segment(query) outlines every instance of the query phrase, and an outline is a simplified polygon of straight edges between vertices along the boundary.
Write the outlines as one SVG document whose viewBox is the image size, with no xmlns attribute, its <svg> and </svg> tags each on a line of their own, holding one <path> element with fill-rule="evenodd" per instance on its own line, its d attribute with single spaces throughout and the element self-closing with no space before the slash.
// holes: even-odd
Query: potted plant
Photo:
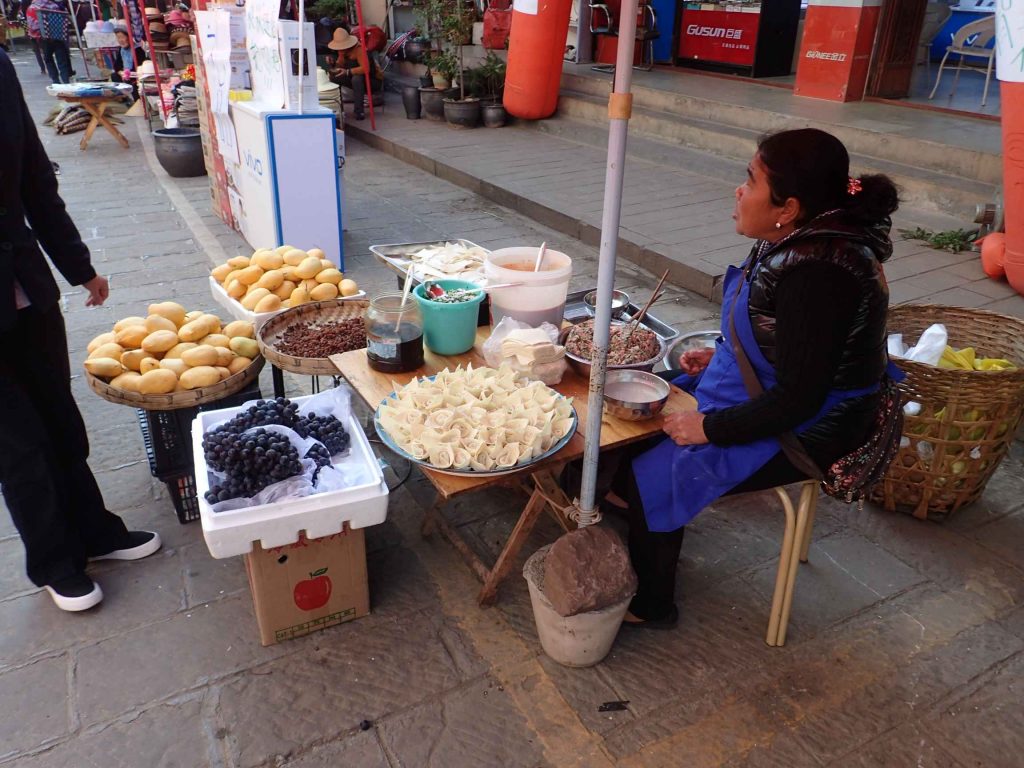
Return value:
<svg viewBox="0 0 1024 768">
<path fill-rule="evenodd" d="M 430 58 L 428 64 L 430 71 L 434 73 L 433 87 L 420 87 L 420 97 L 423 116 L 430 120 L 441 121 L 445 120 L 443 99 L 453 94 L 449 91 L 450 81 L 458 71 L 458 63 L 454 55 L 450 52 L 445 51 Z"/>
<path fill-rule="evenodd" d="M 489 51 L 484 61 L 478 68 L 483 85 L 486 100 L 482 108 L 483 123 L 487 127 L 501 127 L 507 123 L 507 113 L 502 103 L 502 99 L 506 73 L 506 63 L 492 51 Z"/>
<path fill-rule="evenodd" d="M 445 118 L 451 126 L 462 128 L 476 127 L 480 123 L 481 105 L 478 98 L 466 95 L 466 79 L 463 74 L 465 70 L 464 49 L 466 42 L 472 38 L 472 29 L 475 18 L 475 8 L 472 0 L 447 0 L 442 21 L 442 27 L 446 41 L 455 47 L 459 77 L 459 91 L 458 98 L 444 98 L 444 110 Z"/>
</svg>

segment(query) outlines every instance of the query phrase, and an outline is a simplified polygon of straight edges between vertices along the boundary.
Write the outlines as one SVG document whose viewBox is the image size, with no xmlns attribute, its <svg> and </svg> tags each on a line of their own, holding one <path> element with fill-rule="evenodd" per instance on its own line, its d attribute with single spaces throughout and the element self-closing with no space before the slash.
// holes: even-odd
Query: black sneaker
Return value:
<svg viewBox="0 0 1024 768">
<path fill-rule="evenodd" d="M 93 607 L 102 601 L 103 595 L 101 588 L 87 576 L 83 573 L 57 581 L 44 587 L 49 593 L 57 607 L 65 611 L 74 612 L 86 610 Z"/>
<path fill-rule="evenodd" d="M 157 532 L 143 531 L 129 531 L 128 536 L 128 542 L 121 547 L 102 554 L 91 556 L 89 561 L 108 560 L 137 560 L 153 554 L 161 548 L 161 540 Z"/>
</svg>

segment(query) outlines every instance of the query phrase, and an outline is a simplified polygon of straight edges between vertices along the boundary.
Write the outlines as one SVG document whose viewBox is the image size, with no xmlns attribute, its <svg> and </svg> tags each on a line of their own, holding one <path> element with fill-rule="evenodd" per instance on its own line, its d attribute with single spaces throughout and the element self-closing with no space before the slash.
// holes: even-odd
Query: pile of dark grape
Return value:
<svg viewBox="0 0 1024 768">
<path fill-rule="evenodd" d="M 209 467 L 227 476 L 223 483 L 212 487 L 204 496 L 212 504 L 239 497 L 248 498 L 272 484 L 303 473 L 299 453 L 286 436 L 262 428 L 271 425 L 279 425 L 292 429 L 305 438 L 310 437 L 321 442 L 325 447 L 315 445 L 304 456 L 315 461 L 318 469 L 331 463 L 331 456 L 344 451 L 350 443 L 350 436 L 335 416 L 298 415 L 298 405 L 280 396 L 275 400 L 262 400 L 203 437 L 204 456 Z M 250 434 L 241 434 L 255 428 Z"/>
</svg>

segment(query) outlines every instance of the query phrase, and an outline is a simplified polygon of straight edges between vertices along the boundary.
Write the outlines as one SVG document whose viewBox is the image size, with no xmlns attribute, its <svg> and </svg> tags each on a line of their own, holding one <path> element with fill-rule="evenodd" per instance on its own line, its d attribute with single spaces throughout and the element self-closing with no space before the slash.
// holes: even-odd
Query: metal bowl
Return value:
<svg viewBox="0 0 1024 768">
<path fill-rule="evenodd" d="M 672 341 L 667 347 L 663 360 L 666 369 L 670 370 L 679 369 L 679 359 L 683 353 L 691 349 L 702 348 L 715 348 L 717 340 L 721 335 L 719 330 L 706 330 L 685 334 Z"/>
<path fill-rule="evenodd" d="M 612 294 L 612 302 L 611 315 L 614 320 L 620 318 L 627 309 L 630 303 L 630 298 L 624 291 L 614 290 Z M 596 315 L 596 303 L 597 291 L 595 290 L 587 293 L 584 297 L 584 303 L 591 316 Z"/>
<path fill-rule="evenodd" d="M 659 346 L 659 350 L 656 355 L 649 360 L 631 364 L 607 365 L 607 371 L 620 370 L 640 370 L 650 372 L 664 355 L 665 343 L 661 337 L 656 335 Z M 589 379 L 591 366 L 590 360 L 578 357 L 566 349 L 565 356 L 571 368 L 580 376 Z M 574 326 L 569 326 L 561 331 L 558 340 L 559 345 L 564 347 L 569 333 Z M 613 327 L 626 325 L 621 322 L 612 322 Z"/>
<path fill-rule="evenodd" d="M 660 413 L 668 399 L 671 389 L 669 383 L 652 373 L 638 370 L 614 370 L 607 373 L 605 382 L 604 403 L 605 411 L 610 415 L 626 421 L 639 421 L 653 418 Z M 635 390 L 629 393 L 615 391 L 628 388 Z M 649 391 L 649 397 L 643 396 Z"/>
</svg>

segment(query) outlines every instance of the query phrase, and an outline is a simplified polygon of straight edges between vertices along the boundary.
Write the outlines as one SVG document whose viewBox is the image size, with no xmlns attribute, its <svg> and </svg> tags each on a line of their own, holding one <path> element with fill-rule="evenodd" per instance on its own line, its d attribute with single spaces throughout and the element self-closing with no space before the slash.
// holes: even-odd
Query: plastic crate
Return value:
<svg viewBox="0 0 1024 768">
<path fill-rule="evenodd" d="M 197 488 L 194 474 L 191 470 L 180 474 L 163 478 L 174 505 L 179 522 L 183 524 L 200 520 L 200 509 L 197 494 Z"/>
<path fill-rule="evenodd" d="M 151 472 L 154 477 L 166 482 L 193 469 L 191 424 L 199 412 L 240 406 L 248 401 L 260 399 L 262 395 L 257 382 L 250 388 L 202 406 L 165 411 L 148 411 L 137 408 L 137 416 Z"/>
</svg>

